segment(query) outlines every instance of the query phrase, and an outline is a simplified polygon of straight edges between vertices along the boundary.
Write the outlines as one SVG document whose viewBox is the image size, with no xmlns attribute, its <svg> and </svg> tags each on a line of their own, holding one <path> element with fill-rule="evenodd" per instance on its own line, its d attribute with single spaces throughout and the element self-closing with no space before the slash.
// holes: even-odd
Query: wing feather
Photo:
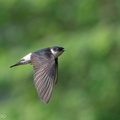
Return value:
<svg viewBox="0 0 120 120">
<path fill-rule="evenodd" d="M 34 81 L 36 89 L 37 89 L 38 95 L 42 100 L 43 102 L 48 103 L 52 94 L 53 85 L 57 82 L 57 70 L 58 72 L 57 68 L 58 70 L 57 58 L 55 59 L 52 55 L 48 57 L 49 56 L 44 56 L 37 53 L 32 53 L 31 58 L 31 62 L 33 66 L 34 70 Z"/>
</svg>

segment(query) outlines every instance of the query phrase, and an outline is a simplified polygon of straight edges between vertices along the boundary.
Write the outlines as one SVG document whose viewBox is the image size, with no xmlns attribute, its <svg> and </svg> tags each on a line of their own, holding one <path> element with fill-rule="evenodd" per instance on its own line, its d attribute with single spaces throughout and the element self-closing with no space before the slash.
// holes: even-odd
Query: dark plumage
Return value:
<svg viewBox="0 0 120 120">
<path fill-rule="evenodd" d="M 17 63 L 11 66 L 10 67 L 10 68 L 18 65 L 27 64 L 29 63 L 33 65 L 34 71 L 34 81 L 36 89 L 37 89 L 38 95 L 42 100 L 43 102 L 48 103 L 52 94 L 53 85 L 57 83 L 58 75 L 58 56 L 62 54 L 64 52 L 64 48 L 62 47 L 56 46 L 54 47 L 47 48 L 40 50 L 36 51 L 29 54 L 24 57 Z"/>
</svg>

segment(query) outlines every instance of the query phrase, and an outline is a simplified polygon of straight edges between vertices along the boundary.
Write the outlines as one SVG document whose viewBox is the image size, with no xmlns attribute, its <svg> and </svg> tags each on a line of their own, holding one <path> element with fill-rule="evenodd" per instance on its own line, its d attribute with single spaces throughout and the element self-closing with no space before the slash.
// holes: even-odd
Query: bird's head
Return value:
<svg viewBox="0 0 120 120">
<path fill-rule="evenodd" d="M 50 49 L 55 58 L 56 58 L 62 54 L 65 50 L 63 47 L 57 46 L 53 46 L 55 47 L 50 47 Z"/>
</svg>

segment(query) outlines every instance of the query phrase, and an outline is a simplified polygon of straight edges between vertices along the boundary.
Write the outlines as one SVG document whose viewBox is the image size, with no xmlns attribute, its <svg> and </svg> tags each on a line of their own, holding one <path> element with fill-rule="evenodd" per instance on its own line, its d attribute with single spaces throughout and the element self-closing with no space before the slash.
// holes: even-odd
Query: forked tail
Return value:
<svg viewBox="0 0 120 120">
<path fill-rule="evenodd" d="M 19 62 L 11 66 L 10 67 L 10 68 L 20 65 L 24 64 L 20 62 L 22 61 L 19 61 Z"/>
</svg>

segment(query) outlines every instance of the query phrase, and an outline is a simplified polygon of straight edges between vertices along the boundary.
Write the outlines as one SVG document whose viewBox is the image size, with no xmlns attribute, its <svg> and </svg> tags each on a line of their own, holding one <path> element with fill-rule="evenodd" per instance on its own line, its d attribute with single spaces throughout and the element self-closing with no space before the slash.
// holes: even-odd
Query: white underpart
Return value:
<svg viewBox="0 0 120 120">
<path fill-rule="evenodd" d="M 25 64 L 30 63 L 31 59 L 31 53 L 27 54 L 26 56 L 21 59 L 22 60 L 25 60 L 23 61 L 24 63 Z"/>
<path fill-rule="evenodd" d="M 56 58 L 62 54 L 62 52 L 55 51 L 52 49 L 50 49 L 55 58 Z"/>
</svg>

